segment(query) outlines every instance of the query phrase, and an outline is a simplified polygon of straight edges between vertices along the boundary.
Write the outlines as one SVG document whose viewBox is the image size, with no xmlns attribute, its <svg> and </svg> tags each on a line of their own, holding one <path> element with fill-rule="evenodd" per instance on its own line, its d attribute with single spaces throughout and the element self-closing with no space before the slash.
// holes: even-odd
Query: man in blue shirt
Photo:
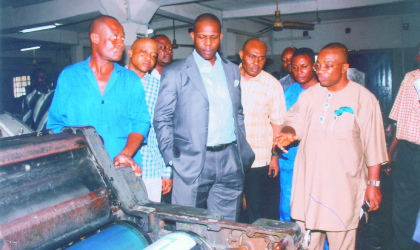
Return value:
<svg viewBox="0 0 420 250">
<path fill-rule="evenodd" d="M 141 154 L 136 152 L 146 136 L 150 126 L 150 117 L 148 113 L 143 87 L 140 80 L 135 73 L 122 67 L 115 62 L 120 60 L 124 49 L 124 30 L 120 23 L 114 18 L 107 16 L 101 16 L 92 21 L 90 32 L 90 37 L 92 48 L 92 55 L 85 61 L 70 66 L 64 69 L 59 77 L 55 94 L 49 112 L 47 128 L 59 133 L 64 126 L 93 126 L 104 141 L 105 148 L 117 167 L 123 164 L 130 166 L 138 178 L 142 174 L 138 163 L 142 163 Z"/>
<path fill-rule="evenodd" d="M 238 219 L 240 206 L 241 208 L 244 173 L 252 164 L 254 160 L 254 154 L 245 138 L 244 115 L 241 103 L 240 74 L 238 66 L 220 57 L 217 51 L 222 37 L 220 21 L 214 15 L 206 13 L 199 16 L 195 21 L 194 30 L 190 33 L 195 45 L 195 51 L 185 59 L 172 63 L 164 68 L 153 121 L 160 150 L 166 164 L 174 167 L 172 203 L 186 206 L 204 208 L 221 211 L 225 220 L 234 221 Z"/>
<path fill-rule="evenodd" d="M 151 201 L 157 202 L 161 202 L 161 193 L 165 194 L 169 193 L 172 187 L 172 181 L 171 177 L 172 171 L 171 167 L 166 166 L 159 150 L 155 131 L 153 127 L 153 120 L 155 104 L 157 99 L 159 89 L 160 81 L 147 72 L 152 69 L 156 62 L 158 55 L 158 47 L 154 40 L 147 38 L 138 38 L 133 44 L 130 50 L 128 51 L 129 61 L 128 69 L 133 70 L 138 76 L 140 78 L 146 94 L 146 101 L 151 119 L 152 125 L 149 132 L 147 141 L 141 147 L 140 152 L 143 158 L 142 167 L 142 178 L 147 189 L 148 197 Z"/>
<path fill-rule="evenodd" d="M 297 81 L 287 88 L 284 92 L 286 103 L 286 107 L 287 111 L 296 103 L 299 97 L 300 93 L 318 83 L 313 67 L 315 60 L 315 55 L 312 49 L 306 48 L 298 48 L 294 53 L 291 60 L 292 72 Z M 280 221 L 291 221 L 290 214 L 290 205 L 292 186 L 294 164 L 299 143 L 297 140 L 289 145 L 287 153 L 282 153 L 280 160 L 279 158 L 280 172 L 280 216 Z"/>
</svg>

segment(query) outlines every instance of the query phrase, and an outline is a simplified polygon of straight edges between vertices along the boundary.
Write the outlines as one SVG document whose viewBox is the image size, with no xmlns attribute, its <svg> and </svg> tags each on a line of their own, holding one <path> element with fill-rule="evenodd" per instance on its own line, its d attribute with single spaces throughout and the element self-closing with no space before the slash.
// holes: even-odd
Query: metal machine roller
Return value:
<svg viewBox="0 0 420 250">
<path fill-rule="evenodd" d="M 251 225 L 225 221 L 220 212 L 180 206 L 150 202 L 147 197 L 147 192 L 141 178 L 136 178 L 130 167 L 116 169 L 108 155 L 99 136 L 92 127 L 63 128 L 62 133 L 56 134 L 49 133 L 45 134 L 36 133 L 4 138 L 0 138 L 0 250 L 17 249 L 144 249 L 152 250 L 157 249 L 216 249 L 248 250 L 263 249 L 298 249 L 301 244 L 301 230 L 296 224 L 292 223 L 260 219 Z"/>
</svg>

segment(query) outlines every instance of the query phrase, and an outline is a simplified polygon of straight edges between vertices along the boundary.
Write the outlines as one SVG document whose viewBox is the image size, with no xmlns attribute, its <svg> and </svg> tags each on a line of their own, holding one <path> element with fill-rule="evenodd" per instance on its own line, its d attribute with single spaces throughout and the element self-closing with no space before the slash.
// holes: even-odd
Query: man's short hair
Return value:
<svg viewBox="0 0 420 250">
<path fill-rule="evenodd" d="M 153 39 L 161 37 L 168 38 L 166 39 L 170 40 L 166 35 L 162 34 L 157 34 L 151 37 L 151 39 Z"/>
<path fill-rule="evenodd" d="M 219 32 L 221 32 L 221 23 L 218 17 L 213 14 L 209 13 L 205 13 L 200 15 L 195 19 L 194 23 L 194 27 L 193 31 L 195 32 L 196 30 L 196 26 L 199 21 L 210 21 L 217 22 L 219 25 Z"/>
<path fill-rule="evenodd" d="M 348 63 L 348 56 L 349 58 L 348 52 L 348 48 L 343 44 L 336 42 L 332 43 L 330 43 L 324 46 L 321 50 L 326 49 L 339 49 L 343 51 L 345 56 L 345 62 Z"/>
<path fill-rule="evenodd" d="M 307 55 L 311 58 L 313 64 L 315 61 L 315 54 L 313 50 L 309 48 L 303 47 L 304 48 L 300 48 L 296 50 L 292 56 L 292 61 L 294 57 L 298 56 Z"/>
<path fill-rule="evenodd" d="M 244 50 L 247 45 L 250 41 L 255 40 L 259 41 L 264 44 L 267 49 L 267 46 L 265 42 L 257 38 L 251 38 L 247 40 L 246 41 L 243 46 L 242 50 Z"/>
<path fill-rule="evenodd" d="M 286 47 L 283 51 L 281 57 L 283 57 L 284 52 L 291 49 L 295 50 L 298 48 L 294 47 Z"/>
<path fill-rule="evenodd" d="M 109 18 L 114 20 L 118 22 L 120 22 L 117 19 L 111 16 L 106 15 L 102 15 L 100 16 L 95 18 L 90 25 L 89 34 L 90 35 L 92 34 L 95 28 L 95 26 L 99 24 L 99 23 L 103 23 L 105 20 Z"/>
</svg>

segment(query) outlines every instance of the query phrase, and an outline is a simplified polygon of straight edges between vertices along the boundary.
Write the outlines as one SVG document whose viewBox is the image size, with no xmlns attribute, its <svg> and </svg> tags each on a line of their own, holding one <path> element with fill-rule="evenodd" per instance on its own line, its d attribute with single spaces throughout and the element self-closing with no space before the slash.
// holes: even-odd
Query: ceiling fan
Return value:
<svg viewBox="0 0 420 250">
<path fill-rule="evenodd" d="M 177 44 L 175 37 L 175 21 L 173 18 L 173 38 L 174 36 L 172 43 L 172 48 L 175 49 L 176 49 L 180 47 L 188 47 L 192 48 L 196 47 L 192 44 Z"/>
<path fill-rule="evenodd" d="M 303 23 L 297 22 L 287 22 L 289 21 L 282 22 L 280 18 L 280 12 L 278 9 L 278 0 L 276 0 L 276 3 L 277 9 L 275 12 L 275 21 L 272 26 L 262 29 L 256 33 L 261 34 L 267 32 L 271 30 L 278 31 L 280 31 L 284 29 L 289 29 L 308 30 L 314 30 L 314 24 Z"/>
</svg>

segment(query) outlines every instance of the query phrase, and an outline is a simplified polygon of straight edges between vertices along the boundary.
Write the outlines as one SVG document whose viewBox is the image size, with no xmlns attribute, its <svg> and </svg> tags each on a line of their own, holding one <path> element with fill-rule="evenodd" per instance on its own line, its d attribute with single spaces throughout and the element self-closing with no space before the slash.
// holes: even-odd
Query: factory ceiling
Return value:
<svg viewBox="0 0 420 250">
<path fill-rule="evenodd" d="M 172 20 L 176 20 L 176 27 L 184 27 L 192 22 L 197 15 L 209 11 L 224 20 L 246 20 L 254 22 L 260 25 L 259 29 L 270 26 L 274 22 L 276 6 L 275 0 L 145 0 L 18 0 L 0 0 L 0 30 L 2 51 L 13 49 L 20 46 L 16 43 L 27 43 L 34 40 L 40 43 L 45 42 L 45 47 L 57 43 L 70 45 L 79 42 L 67 39 L 72 33 L 81 34 L 86 32 L 92 19 L 102 14 L 109 14 L 115 16 L 121 21 L 130 21 L 158 30 L 172 29 Z M 282 20 L 294 22 L 302 22 L 315 24 L 320 22 L 376 16 L 389 16 L 420 12 L 420 0 L 367 0 L 363 1 L 345 0 L 279 0 L 279 8 Z M 18 31 L 24 29 L 49 24 L 51 23 L 61 23 L 55 31 L 51 31 L 46 41 L 36 35 L 22 34 Z M 249 32 L 257 32 L 257 29 Z"/>
</svg>

